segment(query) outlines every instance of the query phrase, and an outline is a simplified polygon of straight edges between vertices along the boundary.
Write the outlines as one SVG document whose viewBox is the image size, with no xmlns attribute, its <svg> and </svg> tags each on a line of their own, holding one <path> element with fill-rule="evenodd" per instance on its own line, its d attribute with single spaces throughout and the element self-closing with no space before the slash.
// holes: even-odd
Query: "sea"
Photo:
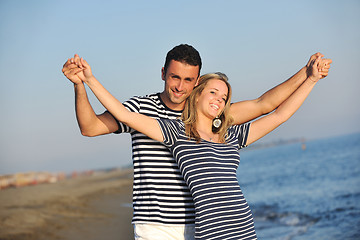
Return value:
<svg viewBox="0 0 360 240">
<path fill-rule="evenodd" d="M 351 240 L 360 239 L 360 133 L 308 141 L 303 146 L 301 142 L 279 145 L 274 147 L 253 149 L 240 150 L 240 165 L 237 173 L 240 186 L 252 210 L 258 239 L 263 240 Z"/>
</svg>

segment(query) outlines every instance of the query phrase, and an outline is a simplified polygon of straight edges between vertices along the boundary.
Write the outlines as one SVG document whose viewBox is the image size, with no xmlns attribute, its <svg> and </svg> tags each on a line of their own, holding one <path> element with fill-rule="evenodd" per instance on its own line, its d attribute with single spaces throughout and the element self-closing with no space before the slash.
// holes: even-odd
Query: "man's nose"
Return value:
<svg viewBox="0 0 360 240">
<path fill-rule="evenodd" d="M 184 82 L 181 80 L 179 80 L 176 86 L 176 90 L 178 91 L 182 91 L 184 86 Z"/>
</svg>

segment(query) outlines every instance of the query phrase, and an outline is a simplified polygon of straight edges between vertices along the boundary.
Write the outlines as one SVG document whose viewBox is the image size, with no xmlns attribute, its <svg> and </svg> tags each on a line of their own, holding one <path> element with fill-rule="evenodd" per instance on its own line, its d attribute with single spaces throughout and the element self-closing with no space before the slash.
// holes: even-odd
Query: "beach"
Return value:
<svg viewBox="0 0 360 240">
<path fill-rule="evenodd" d="M 91 175 L 79 176 L 62 180 L 55 183 L 42 184 L 17 188 L 2 189 L 0 192 L 0 240 L 31 240 L 50 240 L 54 239 L 58 240 L 87 239 L 87 240 L 98 239 L 108 240 L 115 239 L 133 239 L 133 228 L 131 224 L 132 212 L 132 179 L 133 173 L 132 169 L 117 169 L 110 171 L 103 171 L 95 172 Z"/>
</svg>

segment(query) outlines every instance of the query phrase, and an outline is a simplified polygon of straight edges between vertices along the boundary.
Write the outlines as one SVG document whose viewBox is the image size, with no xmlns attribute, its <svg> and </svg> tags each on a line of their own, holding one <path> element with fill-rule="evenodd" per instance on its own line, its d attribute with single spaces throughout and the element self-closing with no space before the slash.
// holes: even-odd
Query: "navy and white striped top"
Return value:
<svg viewBox="0 0 360 240">
<path fill-rule="evenodd" d="M 171 151 L 189 188 L 194 200 L 196 214 L 195 223 L 196 231 L 195 238 L 208 240 L 219 239 L 223 240 L 256 239 L 256 235 L 251 211 L 243 195 L 236 177 L 236 171 L 240 161 L 240 157 L 238 151 L 245 146 L 250 124 L 237 125 L 229 128 L 225 144 L 219 143 L 215 143 L 203 140 L 199 144 L 194 140 L 190 140 L 185 134 L 185 128 L 184 123 L 180 120 L 159 119 L 158 121 L 164 136 L 164 143 Z"/>
<path fill-rule="evenodd" d="M 133 223 L 144 223 L 174 225 L 190 224 L 194 224 L 195 220 L 195 211 L 191 194 L 169 149 L 162 143 L 151 139 L 143 134 L 132 129 L 118 121 L 119 129 L 116 133 L 130 133 L 132 140 L 133 162 L 134 171 L 133 194 Z M 168 108 L 161 100 L 159 94 L 153 94 L 141 97 L 134 97 L 123 103 L 128 110 L 146 115 L 155 118 L 175 119 L 181 116 L 182 111 L 175 111 Z"/>
</svg>

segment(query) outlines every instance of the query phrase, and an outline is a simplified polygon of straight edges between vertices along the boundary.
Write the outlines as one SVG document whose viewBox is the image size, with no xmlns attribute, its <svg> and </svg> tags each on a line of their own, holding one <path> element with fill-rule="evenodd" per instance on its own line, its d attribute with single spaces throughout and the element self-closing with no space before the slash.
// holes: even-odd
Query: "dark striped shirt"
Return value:
<svg viewBox="0 0 360 240">
<path fill-rule="evenodd" d="M 244 197 L 237 180 L 236 173 L 240 160 L 238 151 L 245 146 L 250 124 L 238 125 L 229 128 L 225 144 L 209 142 L 202 140 L 199 144 L 185 136 L 185 128 L 182 120 L 175 120 L 159 119 L 158 121 L 163 133 L 165 145 L 169 147 L 192 194 L 196 211 L 195 227 L 196 231 L 195 237 L 198 239 L 211 240 L 216 239 L 223 240 L 256 239 L 256 235 L 251 211 Z"/>
<path fill-rule="evenodd" d="M 119 122 L 119 129 L 116 133 L 130 133 L 132 138 L 133 163 L 134 171 L 133 196 L 133 223 L 177 224 L 194 224 L 195 212 L 192 197 L 173 157 L 168 148 L 162 143 L 153 140 Z M 159 94 L 154 94 L 143 97 L 134 97 L 124 103 L 125 107 L 131 111 L 143 114 L 154 118 L 175 119 L 181 116 L 181 111 L 174 111 L 166 107 L 160 98 Z"/>
</svg>

